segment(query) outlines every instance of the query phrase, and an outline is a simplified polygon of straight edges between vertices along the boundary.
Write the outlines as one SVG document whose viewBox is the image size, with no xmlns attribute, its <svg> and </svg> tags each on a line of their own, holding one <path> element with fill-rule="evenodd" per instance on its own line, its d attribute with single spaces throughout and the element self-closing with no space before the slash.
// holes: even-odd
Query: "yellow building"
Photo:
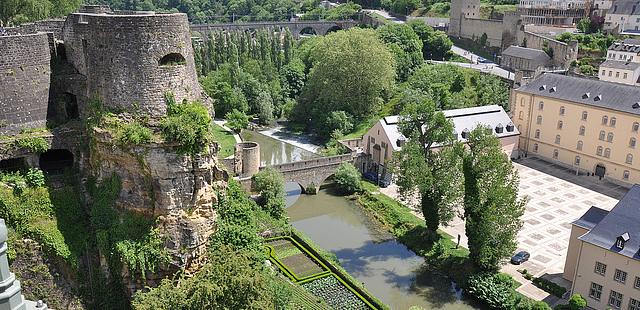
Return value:
<svg viewBox="0 0 640 310">
<path fill-rule="evenodd" d="M 511 108 L 512 118 L 520 133 L 520 147 L 524 155 L 542 157 L 575 170 L 582 175 L 593 175 L 611 180 L 627 186 L 640 182 L 640 154 L 637 143 L 640 126 L 640 88 L 611 82 L 578 78 L 555 74 L 544 74 L 521 87 L 514 90 L 511 99 Z"/>
<path fill-rule="evenodd" d="M 564 270 L 563 277 L 572 282 L 571 290 L 572 294 L 580 293 L 587 301 L 588 307 L 594 309 L 611 309 L 640 310 L 640 185 L 635 184 L 610 212 L 593 206 L 579 219 L 572 223 L 572 230 Z"/>
</svg>

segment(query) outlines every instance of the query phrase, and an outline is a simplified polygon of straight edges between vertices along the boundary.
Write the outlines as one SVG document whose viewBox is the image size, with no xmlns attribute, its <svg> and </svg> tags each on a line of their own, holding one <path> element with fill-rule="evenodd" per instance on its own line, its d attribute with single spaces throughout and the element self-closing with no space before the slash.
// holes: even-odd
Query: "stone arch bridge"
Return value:
<svg viewBox="0 0 640 310">
<path fill-rule="evenodd" d="M 283 174 L 285 181 L 298 183 L 300 185 L 305 189 L 312 184 L 318 187 L 330 176 L 335 173 L 339 165 L 345 162 L 353 162 L 354 158 L 354 154 L 347 154 L 343 155 L 338 155 L 288 163 L 261 167 L 261 170 L 267 167 L 273 168 L 279 171 Z"/>
<path fill-rule="evenodd" d="M 234 23 L 200 24 L 192 24 L 190 27 L 192 32 L 197 32 L 201 34 L 203 39 L 206 40 L 210 32 L 221 30 L 253 30 L 269 28 L 277 28 L 281 29 L 288 28 L 294 37 L 297 38 L 306 33 L 320 35 L 324 35 L 332 31 L 351 28 L 357 25 L 359 21 L 353 20 L 340 20 L 338 21 L 284 21 L 262 22 Z"/>
</svg>

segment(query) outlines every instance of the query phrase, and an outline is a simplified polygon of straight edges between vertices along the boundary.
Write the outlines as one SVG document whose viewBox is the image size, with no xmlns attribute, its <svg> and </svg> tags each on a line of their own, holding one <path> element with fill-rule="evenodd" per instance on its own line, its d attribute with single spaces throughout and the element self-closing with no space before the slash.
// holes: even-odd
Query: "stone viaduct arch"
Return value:
<svg viewBox="0 0 640 310">
<path fill-rule="evenodd" d="M 321 185 L 327 178 L 335 173 L 339 165 L 344 162 L 352 162 L 353 158 L 352 154 L 334 156 L 295 162 L 270 166 L 283 174 L 285 181 L 296 182 L 306 189 L 309 185 L 313 184 L 317 187 Z"/>
<path fill-rule="evenodd" d="M 192 32 L 197 32 L 201 34 L 203 39 L 206 39 L 209 33 L 218 30 L 252 30 L 268 28 L 279 28 L 281 29 L 288 28 L 289 30 L 295 38 L 299 38 L 302 31 L 310 28 L 316 35 L 324 35 L 332 31 L 343 29 L 348 29 L 356 26 L 358 22 L 354 20 L 342 20 L 340 21 L 290 21 L 268 22 L 236 23 L 202 24 L 192 24 L 190 27 Z"/>
</svg>

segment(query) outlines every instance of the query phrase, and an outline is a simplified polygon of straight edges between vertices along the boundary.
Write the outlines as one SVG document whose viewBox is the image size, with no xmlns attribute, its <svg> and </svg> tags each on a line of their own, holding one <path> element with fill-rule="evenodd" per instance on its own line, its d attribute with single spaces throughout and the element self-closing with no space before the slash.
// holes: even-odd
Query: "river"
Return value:
<svg viewBox="0 0 640 310">
<path fill-rule="evenodd" d="M 333 193 L 331 186 L 319 190 L 318 195 L 303 195 L 297 183 L 286 183 L 287 199 L 287 212 L 293 226 L 303 232 L 321 247 L 336 254 L 341 264 L 353 277 L 362 282 L 371 293 L 393 309 L 407 309 L 415 305 L 428 309 L 459 310 L 476 309 L 464 301 L 459 300 L 460 293 L 455 293 L 449 280 L 424 269 L 424 259 L 415 254 L 372 221 L 354 202 Z M 261 148 L 262 162 L 274 164 L 314 158 L 315 154 L 255 132 L 245 131 L 242 135 L 243 139 L 258 142 Z"/>
</svg>

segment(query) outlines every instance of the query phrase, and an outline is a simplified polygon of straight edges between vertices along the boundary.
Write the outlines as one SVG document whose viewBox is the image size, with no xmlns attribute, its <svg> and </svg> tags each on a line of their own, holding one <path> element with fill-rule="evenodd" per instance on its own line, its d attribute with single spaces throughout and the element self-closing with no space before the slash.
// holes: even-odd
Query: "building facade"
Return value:
<svg viewBox="0 0 640 310">
<path fill-rule="evenodd" d="M 632 33 L 636 32 L 640 34 L 640 1 L 636 0 L 614 0 L 605 17 L 603 28 L 604 31 L 615 33 Z"/>
<path fill-rule="evenodd" d="M 593 206 L 579 219 L 573 222 L 563 277 L 572 282 L 571 292 L 581 294 L 587 301 L 588 307 L 592 309 L 617 309 L 640 310 L 640 224 L 640 185 L 635 184 L 610 212 Z"/>
<path fill-rule="evenodd" d="M 542 50 L 516 46 L 511 46 L 503 51 L 500 64 L 503 67 L 513 70 L 519 70 L 523 71 L 534 72 L 539 68 L 549 66 L 551 63 L 551 58 Z"/>
<path fill-rule="evenodd" d="M 634 39 L 626 39 L 621 42 L 614 42 L 608 49 L 606 61 L 603 62 L 600 66 L 599 80 L 626 84 L 640 86 L 640 40 Z"/>
<path fill-rule="evenodd" d="M 519 145 L 524 154 L 542 157 L 564 166 L 575 169 L 578 174 L 595 176 L 608 179 L 624 185 L 640 183 L 640 153 L 637 145 L 640 123 L 640 88 L 621 84 L 566 76 L 555 74 L 544 74 L 521 87 L 513 90 L 511 101 L 511 111 L 514 122 L 521 133 Z"/>
<path fill-rule="evenodd" d="M 512 158 L 518 158 L 518 138 L 519 132 L 503 108 L 497 105 L 486 106 L 443 111 L 446 117 L 453 122 L 454 126 L 455 134 L 459 141 L 466 142 L 467 134 L 478 126 L 487 126 L 493 129 L 494 134 L 500 139 L 504 152 Z M 400 151 L 406 140 L 400 131 L 398 127 L 400 120 L 399 116 L 388 116 L 380 120 L 363 136 L 361 144 L 363 148 L 363 152 L 371 157 L 372 164 L 384 166 L 388 164 L 395 152 Z"/>
</svg>

